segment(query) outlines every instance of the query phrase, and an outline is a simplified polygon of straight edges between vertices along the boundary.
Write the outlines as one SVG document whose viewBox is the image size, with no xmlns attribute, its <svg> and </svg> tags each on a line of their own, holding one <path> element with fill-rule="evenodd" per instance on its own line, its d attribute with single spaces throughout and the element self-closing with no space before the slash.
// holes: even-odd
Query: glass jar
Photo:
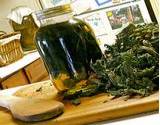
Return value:
<svg viewBox="0 0 160 125">
<path fill-rule="evenodd" d="M 37 12 L 36 13 L 36 17 L 39 21 L 40 25 L 40 27 L 36 34 L 35 39 L 36 45 L 39 52 L 44 62 L 51 79 L 53 82 L 55 86 L 60 92 L 72 87 L 82 80 L 87 79 L 91 70 L 90 67 L 90 61 L 94 62 L 102 57 L 102 53 L 99 47 L 95 38 L 94 34 L 91 29 L 87 24 L 80 20 L 73 18 L 73 14 L 71 9 L 69 5 L 62 5 L 64 6 L 60 6 Z"/>
</svg>

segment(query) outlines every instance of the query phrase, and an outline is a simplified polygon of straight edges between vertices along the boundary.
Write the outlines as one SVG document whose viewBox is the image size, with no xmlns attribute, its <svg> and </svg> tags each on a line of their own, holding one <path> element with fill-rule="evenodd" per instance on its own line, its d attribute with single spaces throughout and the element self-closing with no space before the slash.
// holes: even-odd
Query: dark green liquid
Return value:
<svg viewBox="0 0 160 125">
<path fill-rule="evenodd" d="M 68 87 L 72 87 L 74 84 L 80 80 L 85 79 L 88 77 L 88 73 L 91 69 L 90 68 L 90 64 L 91 60 L 94 62 L 102 57 L 102 54 L 100 49 L 90 28 L 86 24 L 81 21 L 77 20 L 74 20 L 74 23 L 70 23 L 69 21 L 57 24 L 50 25 L 43 27 L 41 27 L 38 31 L 36 35 L 36 44 L 42 58 L 43 59 L 49 73 L 52 77 L 54 79 L 58 78 L 60 74 L 68 74 L 66 75 L 70 77 L 69 78 L 64 80 L 64 84 Z"/>
</svg>

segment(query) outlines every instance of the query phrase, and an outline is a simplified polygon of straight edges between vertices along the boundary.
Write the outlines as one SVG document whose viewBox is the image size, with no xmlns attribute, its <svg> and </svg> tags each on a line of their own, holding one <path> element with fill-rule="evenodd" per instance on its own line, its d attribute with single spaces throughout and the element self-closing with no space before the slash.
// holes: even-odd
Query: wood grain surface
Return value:
<svg viewBox="0 0 160 125">
<path fill-rule="evenodd" d="M 64 113 L 60 116 L 54 119 L 52 119 L 42 122 L 28 123 L 22 122 L 18 120 L 13 119 L 10 113 L 10 112 L 3 108 L 0 108 L 0 125 L 80 125 L 92 123 L 99 121 L 108 120 L 127 116 L 131 115 L 136 114 L 153 111 L 158 110 L 159 106 L 159 94 L 160 93 L 156 92 L 151 95 L 150 96 L 141 98 L 141 97 L 128 98 L 127 96 L 114 99 L 112 96 L 109 96 L 105 93 L 90 97 L 82 98 L 81 99 L 81 104 L 77 106 L 72 105 L 71 103 L 66 101 L 62 103 L 66 104 L 65 105 L 65 108 Z M 43 87 L 45 83 L 45 87 L 48 85 L 46 84 L 50 85 L 50 81 L 46 81 L 48 82 L 43 82 L 34 84 L 27 86 L 18 89 L 17 96 L 22 96 L 23 98 L 25 94 L 27 98 L 28 97 L 31 97 L 33 93 L 33 98 L 35 97 L 36 98 L 35 94 L 36 86 L 38 89 L 41 85 Z M 42 92 L 42 98 L 44 98 L 44 94 L 49 95 L 49 99 L 54 99 L 50 97 L 52 96 L 55 97 L 56 92 L 54 90 L 48 92 L 55 92 L 55 94 L 51 94 Z M 0 93 L 0 95 L 4 93 L 5 94 L 11 90 L 4 90 L 6 91 Z M 28 89 L 29 90 L 30 90 L 32 94 L 26 94 L 25 92 L 29 93 Z M 20 93 L 21 92 L 24 94 L 20 95 Z M 40 98 L 41 98 L 39 94 L 38 96 Z M 15 89 L 17 92 L 16 88 Z"/>
</svg>

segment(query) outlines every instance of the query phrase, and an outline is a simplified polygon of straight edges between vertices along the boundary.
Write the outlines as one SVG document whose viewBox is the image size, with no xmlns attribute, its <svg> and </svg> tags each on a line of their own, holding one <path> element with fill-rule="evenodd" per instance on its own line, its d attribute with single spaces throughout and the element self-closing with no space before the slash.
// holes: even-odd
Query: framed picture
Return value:
<svg viewBox="0 0 160 125">
<path fill-rule="evenodd" d="M 110 7 L 115 5 L 122 4 L 122 3 L 133 2 L 137 0 L 95 0 L 96 4 L 98 5 L 98 9 L 99 7 Z M 138 0 L 137 1 L 138 1 Z"/>
<path fill-rule="evenodd" d="M 112 0 L 95 0 L 96 2 L 99 6 L 107 3 L 112 3 Z"/>
<path fill-rule="evenodd" d="M 52 7 L 65 4 L 69 3 L 74 0 L 40 0 L 41 5 L 43 9 Z"/>
<path fill-rule="evenodd" d="M 141 13 L 140 9 L 138 5 L 133 5 L 131 6 L 130 6 L 123 8 L 113 10 L 109 11 L 106 13 L 109 20 L 111 26 L 113 30 L 125 27 L 125 25 L 128 25 L 130 23 L 139 24 L 144 23 L 144 20 Z"/>
</svg>

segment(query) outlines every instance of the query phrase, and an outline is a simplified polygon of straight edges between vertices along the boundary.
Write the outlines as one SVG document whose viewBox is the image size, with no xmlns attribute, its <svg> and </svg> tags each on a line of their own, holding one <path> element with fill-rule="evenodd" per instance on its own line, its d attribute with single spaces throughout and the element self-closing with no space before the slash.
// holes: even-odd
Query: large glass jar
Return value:
<svg viewBox="0 0 160 125">
<path fill-rule="evenodd" d="M 77 19 L 74 19 L 73 16 L 71 9 L 69 5 L 64 5 L 66 6 L 61 6 L 38 12 L 36 14 L 37 19 L 40 21 L 40 27 L 36 34 L 35 40 L 37 48 L 41 56 L 50 75 L 50 77 L 53 82 L 55 86 L 59 91 L 63 91 L 74 86 L 75 86 L 75 84 L 84 79 L 87 79 L 89 75 L 87 74 L 91 71 L 90 66 L 90 61 L 94 62 L 102 57 L 102 54 L 100 49 L 95 38 L 94 34 L 89 26 L 82 21 Z"/>
</svg>

